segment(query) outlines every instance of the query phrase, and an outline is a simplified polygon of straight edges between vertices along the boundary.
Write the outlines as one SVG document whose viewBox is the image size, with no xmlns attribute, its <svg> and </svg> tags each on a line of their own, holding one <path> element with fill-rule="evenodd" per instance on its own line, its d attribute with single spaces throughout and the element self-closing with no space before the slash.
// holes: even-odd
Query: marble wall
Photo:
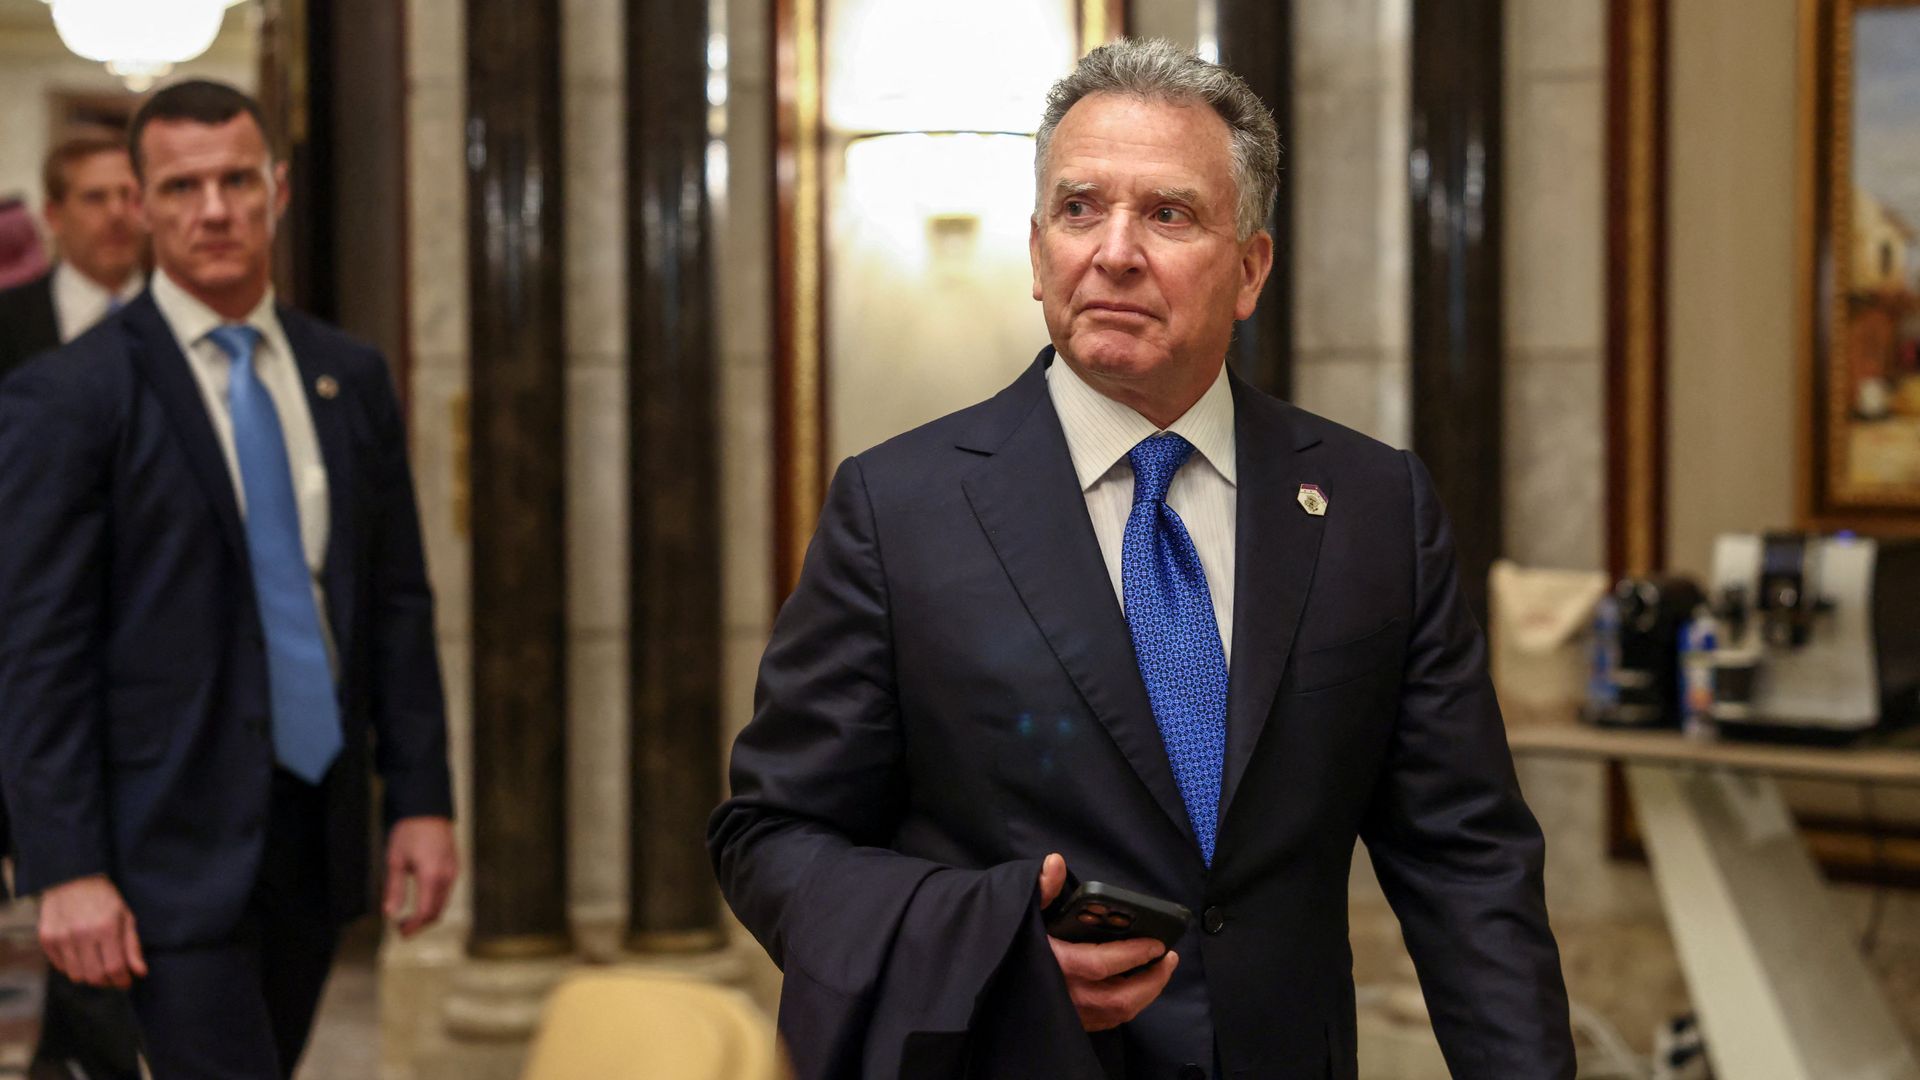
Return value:
<svg viewBox="0 0 1920 1080">
<path fill-rule="evenodd" d="M 715 307 L 725 314 L 718 326 L 721 414 L 718 425 L 722 479 L 723 705 L 722 733 L 727 746 L 751 717 L 755 676 L 775 611 L 773 489 L 774 210 L 772 40 L 772 0 L 723 0 L 728 59 L 724 143 L 726 166 L 723 186 L 715 192 L 716 264 Z M 755 942 L 735 927 L 750 989 L 769 1011 L 777 1003 L 779 972 Z"/>
<path fill-rule="evenodd" d="M 1411 0 L 1294 0 L 1294 86 L 1292 146 L 1282 148 L 1282 184 L 1291 186 L 1294 202 L 1294 400 L 1306 408 L 1395 445 L 1409 444 L 1407 275 L 1408 271 L 1406 150 L 1409 82 L 1406 48 Z"/>
<path fill-rule="evenodd" d="M 467 399 L 469 384 L 466 173 L 463 156 L 466 65 L 463 0 L 406 0 L 406 48 L 410 385 L 406 388 L 410 446 L 430 578 L 435 593 L 437 642 L 448 699 L 448 719 L 456 801 L 456 826 L 464 859 L 472 852 L 470 521 L 467 500 Z M 381 1080 L 414 1080 L 420 1049 L 441 1037 L 439 1007 L 451 972 L 463 955 L 471 908 L 471 877 L 463 872 L 440 924 L 408 942 L 389 934 L 380 949 Z"/>
<path fill-rule="evenodd" d="M 628 599 L 627 308 L 625 84 L 625 18 L 621 0 L 564 0 L 562 7 L 562 79 L 564 116 L 567 384 L 568 694 L 568 817 L 570 904 L 579 945 L 586 954 L 604 959 L 615 954 L 626 923 L 628 842 Z"/>
<path fill-rule="evenodd" d="M 1508 4 L 1505 85 L 1504 315 L 1506 324 L 1505 459 L 1506 555 L 1525 565 L 1586 569 L 1604 565 L 1604 204 L 1605 0 L 1513 0 Z"/>
</svg>

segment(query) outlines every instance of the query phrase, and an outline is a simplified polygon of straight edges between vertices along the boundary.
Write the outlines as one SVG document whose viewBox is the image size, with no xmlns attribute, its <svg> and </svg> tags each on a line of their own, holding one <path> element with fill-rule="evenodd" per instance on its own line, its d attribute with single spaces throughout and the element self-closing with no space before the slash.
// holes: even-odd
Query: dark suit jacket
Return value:
<svg viewBox="0 0 1920 1080">
<path fill-rule="evenodd" d="M 225 938 L 241 916 L 259 867 L 273 766 L 265 653 L 233 486 L 197 384 L 149 293 L 59 351 L 31 361 L 0 384 L 0 772 L 13 813 L 21 892 L 104 871 L 119 885 L 150 946 L 175 946 Z M 363 911 L 368 896 L 369 757 L 383 777 L 386 818 L 451 812 L 443 707 L 419 530 L 402 425 L 386 365 L 374 350 L 309 317 L 282 307 L 278 313 L 301 371 L 329 479 L 331 527 L 322 581 L 340 668 L 345 749 L 326 780 L 329 904 L 342 919 Z M 323 375 L 338 384 L 336 397 L 315 392 Z"/>
<path fill-rule="evenodd" d="M 798 587 L 779 615 L 761 667 L 755 717 L 734 748 L 731 797 L 711 819 L 709 845 L 728 902 L 786 972 L 780 1023 L 803 1076 L 1179 1076 L 1183 1058 L 1235 1078 L 1354 1076 L 1355 1008 L 1346 920 L 1351 853 L 1362 838 L 1402 926 L 1454 1076 L 1506 1080 L 1573 1075 L 1566 997 L 1542 894 L 1542 835 L 1519 795 L 1479 631 L 1458 593 L 1449 527 L 1419 460 L 1233 382 L 1238 462 L 1236 579 L 1227 750 L 1216 858 L 1208 868 L 1190 831 L 1044 377 L 1050 349 L 1007 391 L 848 460 L 836 475 Z M 1059 850 L 1075 874 L 1177 900 L 1196 913 L 1170 990 L 1115 1038 L 1082 1038 L 1035 911 L 1037 858 Z M 1296 502 L 1303 483 L 1319 484 L 1331 504 L 1320 518 Z"/>
<path fill-rule="evenodd" d="M 57 317 L 51 289 L 52 276 L 50 272 L 30 281 L 0 292 L 0 380 L 37 353 L 60 347 Z"/>
<path fill-rule="evenodd" d="M 59 347 L 58 321 L 51 290 L 52 275 L 51 271 L 39 277 L 0 292 L 0 381 L 34 354 Z M 0 854 L 10 854 L 10 827 L 3 799 L 0 799 Z"/>
</svg>

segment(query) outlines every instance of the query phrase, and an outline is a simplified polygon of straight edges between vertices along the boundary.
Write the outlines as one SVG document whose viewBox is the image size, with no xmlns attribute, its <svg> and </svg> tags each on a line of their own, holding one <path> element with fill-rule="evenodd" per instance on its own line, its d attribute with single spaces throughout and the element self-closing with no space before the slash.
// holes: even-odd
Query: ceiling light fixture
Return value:
<svg viewBox="0 0 1920 1080">
<path fill-rule="evenodd" d="M 56 31 L 68 49 L 83 58 L 101 62 L 133 92 L 142 92 L 172 71 L 174 65 L 195 59 L 209 48 L 219 33 L 226 9 L 243 0 L 49 0 Z"/>
</svg>

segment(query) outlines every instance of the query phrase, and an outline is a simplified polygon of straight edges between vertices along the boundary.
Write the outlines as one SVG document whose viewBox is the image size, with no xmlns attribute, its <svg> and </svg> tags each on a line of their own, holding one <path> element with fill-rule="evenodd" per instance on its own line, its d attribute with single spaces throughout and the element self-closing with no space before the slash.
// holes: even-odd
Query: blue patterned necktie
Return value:
<svg viewBox="0 0 1920 1080">
<path fill-rule="evenodd" d="M 280 764 L 309 783 L 319 783 L 343 745 L 338 703 L 302 538 L 297 501 L 282 427 L 273 401 L 253 366 L 260 331 L 247 325 L 224 325 L 207 335 L 232 359 L 229 398 L 235 444 L 246 502 L 246 535 L 256 602 L 266 644 L 275 754 Z"/>
<path fill-rule="evenodd" d="M 1172 479 L 1195 448 L 1179 435 L 1163 431 L 1140 442 L 1127 455 L 1135 474 L 1133 501 L 1123 540 L 1123 597 L 1136 658 L 1184 805 L 1206 863 L 1210 866 L 1214 851 L 1225 749 L 1228 676 L 1224 651 L 1204 571 L 1192 539 L 1178 514 L 1164 503 Z"/>
</svg>

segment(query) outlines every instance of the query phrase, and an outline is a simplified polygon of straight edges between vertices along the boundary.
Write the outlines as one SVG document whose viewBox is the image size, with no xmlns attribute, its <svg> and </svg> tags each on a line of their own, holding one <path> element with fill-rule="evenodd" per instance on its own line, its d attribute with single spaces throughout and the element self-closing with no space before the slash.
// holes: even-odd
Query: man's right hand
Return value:
<svg viewBox="0 0 1920 1080">
<path fill-rule="evenodd" d="M 111 881 L 102 874 L 72 880 L 43 890 L 40 900 L 38 937 L 51 963 L 73 982 L 102 987 L 129 988 L 133 977 L 143 977 L 148 974 L 131 911 Z"/>
<path fill-rule="evenodd" d="M 1141 938 L 1104 943 L 1071 943 L 1049 936 L 1048 940 L 1085 1031 L 1107 1030 L 1131 1020 L 1163 992 L 1180 958 L 1155 939 Z M 1056 853 L 1046 856 L 1039 877 L 1040 907 L 1052 904 L 1064 886 L 1067 870 L 1064 857 Z M 1154 962 L 1164 955 L 1164 962 Z"/>
</svg>

